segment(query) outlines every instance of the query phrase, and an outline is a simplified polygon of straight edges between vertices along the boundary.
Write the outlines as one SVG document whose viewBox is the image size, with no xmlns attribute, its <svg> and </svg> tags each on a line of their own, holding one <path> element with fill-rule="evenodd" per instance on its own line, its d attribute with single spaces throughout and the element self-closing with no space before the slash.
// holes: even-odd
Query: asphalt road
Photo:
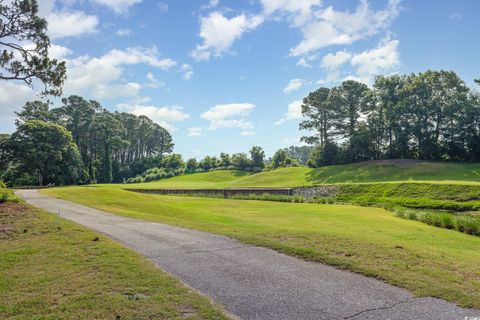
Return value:
<svg viewBox="0 0 480 320">
<path fill-rule="evenodd" d="M 480 320 L 480 311 L 460 308 L 454 304 L 436 298 L 415 298 L 406 290 L 386 284 L 377 280 L 337 269 L 318 263 L 304 261 L 264 248 L 246 245 L 226 237 L 163 224 L 132 219 L 118 216 L 69 202 L 42 195 L 35 190 L 24 190 L 18 192 L 28 203 L 102 233 L 134 250 L 151 260 L 160 268 L 179 278 L 185 283 L 201 292 L 223 306 L 228 312 L 241 319 L 337 319 L 444 320 L 462 319 Z"/>
</svg>

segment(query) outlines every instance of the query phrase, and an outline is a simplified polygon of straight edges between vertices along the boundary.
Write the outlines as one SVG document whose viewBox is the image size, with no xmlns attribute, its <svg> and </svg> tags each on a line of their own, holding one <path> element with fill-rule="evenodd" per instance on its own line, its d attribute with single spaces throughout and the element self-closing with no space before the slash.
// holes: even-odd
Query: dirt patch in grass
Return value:
<svg viewBox="0 0 480 320">
<path fill-rule="evenodd" d="M 28 217 L 33 215 L 31 208 L 26 205 L 22 203 L 12 202 L 7 202 L 3 203 L 0 203 L 0 239 L 6 238 L 10 237 L 19 232 L 23 232 L 16 227 L 18 221 L 22 220 Z"/>
</svg>

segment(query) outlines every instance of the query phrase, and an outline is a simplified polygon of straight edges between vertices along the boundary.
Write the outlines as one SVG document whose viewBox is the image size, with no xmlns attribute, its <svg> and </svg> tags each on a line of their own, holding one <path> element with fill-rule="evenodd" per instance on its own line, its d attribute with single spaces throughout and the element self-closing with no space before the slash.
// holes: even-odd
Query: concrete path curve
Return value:
<svg viewBox="0 0 480 320">
<path fill-rule="evenodd" d="M 43 195 L 34 190 L 24 190 L 18 192 L 28 203 L 100 232 L 120 242 L 151 260 L 160 268 L 176 276 L 190 286 L 205 294 L 224 307 L 230 313 L 241 319 L 303 319 L 342 319 L 455 320 L 480 320 L 480 311 L 460 308 L 454 304 L 434 298 L 415 298 L 406 290 L 386 284 L 380 281 L 337 269 L 318 263 L 303 261 L 268 249 L 247 245 L 225 237 L 183 228 L 122 217 Z"/>
</svg>

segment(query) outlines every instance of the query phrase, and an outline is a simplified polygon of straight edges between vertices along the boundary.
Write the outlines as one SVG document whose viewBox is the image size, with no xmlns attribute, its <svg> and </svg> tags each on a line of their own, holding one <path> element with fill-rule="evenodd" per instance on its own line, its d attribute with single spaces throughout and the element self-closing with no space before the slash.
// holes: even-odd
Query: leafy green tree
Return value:
<svg viewBox="0 0 480 320">
<path fill-rule="evenodd" d="M 214 162 L 211 156 L 205 156 L 199 163 L 199 167 L 204 170 L 207 171 L 213 168 L 214 168 Z"/>
<path fill-rule="evenodd" d="M 118 120 L 111 114 L 107 112 L 95 114 L 92 123 L 92 138 L 96 147 L 94 159 L 98 159 L 100 165 L 98 166 L 94 164 L 97 170 L 95 173 L 96 181 L 104 183 L 110 183 L 113 179 L 112 153 L 123 145 L 123 141 L 121 138 L 123 128 Z"/>
<path fill-rule="evenodd" d="M 198 168 L 198 164 L 196 159 L 195 158 L 191 158 L 189 159 L 188 159 L 185 165 L 185 171 L 188 173 L 194 173 L 197 168 Z"/>
<path fill-rule="evenodd" d="M 293 159 L 291 160 L 296 160 L 299 164 L 304 165 L 305 165 L 310 157 L 310 155 L 312 151 L 312 147 L 310 146 L 291 146 L 289 147 L 284 149 L 288 156 L 289 157 Z"/>
<path fill-rule="evenodd" d="M 76 146 L 73 141 L 71 134 L 63 127 L 59 125 L 38 120 L 30 120 L 18 126 L 17 130 L 12 135 L 9 142 L 9 146 L 13 153 L 14 158 L 25 165 L 37 179 L 40 185 L 51 183 L 76 183 L 82 171 L 82 163 Z"/>
<path fill-rule="evenodd" d="M 236 153 L 232 155 L 232 164 L 235 168 L 237 170 L 244 170 L 250 167 L 250 161 L 246 153 Z"/>
<path fill-rule="evenodd" d="M 46 20 L 38 16 L 38 5 L 36 0 L 13 0 L 11 1 L 0 1 L 0 80 L 13 80 L 22 81 L 31 87 L 36 78 L 44 85 L 44 94 L 59 96 L 62 92 L 61 88 L 66 78 L 66 67 L 65 62 L 60 62 L 55 59 L 49 58 L 48 53 L 50 45 L 50 41 L 47 35 L 47 24 Z"/>
<path fill-rule="evenodd" d="M 301 140 L 309 144 L 323 144 L 332 136 L 336 135 L 336 131 L 333 130 L 336 126 L 338 115 L 338 111 L 334 109 L 329 100 L 330 90 L 329 88 L 321 88 L 308 94 L 308 96 L 303 99 L 302 110 L 302 114 L 305 119 L 300 123 L 299 128 L 302 130 L 314 131 L 314 135 L 308 136 L 303 136 Z"/>
<path fill-rule="evenodd" d="M 338 154 L 339 152 L 338 147 L 335 143 L 328 141 L 323 145 L 318 145 L 313 148 L 310 159 L 308 161 L 308 166 L 313 168 L 317 168 L 334 164 L 338 164 Z"/>
<path fill-rule="evenodd" d="M 265 153 L 263 149 L 261 147 L 257 146 L 253 146 L 250 151 L 251 165 L 255 168 L 264 168 L 265 165 L 264 164 Z"/>
<path fill-rule="evenodd" d="M 172 170 L 176 170 L 184 167 L 185 165 L 181 155 L 179 154 L 171 154 L 166 156 L 162 159 L 162 163 L 161 166 L 166 169 Z"/>
<path fill-rule="evenodd" d="M 49 106 L 47 102 L 36 100 L 37 101 L 27 102 L 25 104 L 21 111 L 15 113 L 19 119 L 14 120 L 17 126 L 21 124 L 30 120 L 39 120 L 47 122 L 52 121 L 53 116 L 49 109 Z"/>
<path fill-rule="evenodd" d="M 273 169 L 285 166 L 287 158 L 288 160 L 289 158 L 285 150 L 281 149 L 278 149 L 272 158 L 272 160 L 271 165 Z"/>
<path fill-rule="evenodd" d="M 230 155 L 226 153 L 222 152 L 219 156 L 219 166 L 225 168 L 227 168 L 232 165 L 232 163 Z"/>
<path fill-rule="evenodd" d="M 0 134 L 0 172 L 4 172 L 7 168 L 12 157 L 11 151 L 9 147 L 10 135 L 8 134 Z"/>
</svg>

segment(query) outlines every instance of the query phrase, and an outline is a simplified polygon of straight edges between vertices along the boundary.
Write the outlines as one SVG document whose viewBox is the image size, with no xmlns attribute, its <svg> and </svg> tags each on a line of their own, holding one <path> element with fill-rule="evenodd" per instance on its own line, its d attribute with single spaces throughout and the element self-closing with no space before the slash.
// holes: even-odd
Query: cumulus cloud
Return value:
<svg viewBox="0 0 480 320">
<path fill-rule="evenodd" d="M 373 76 L 390 70 L 398 66 L 399 64 L 399 54 L 398 50 L 399 40 L 392 40 L 390 41 L 381 42 L 376 48 L 362 52 L 353 56 L 350 63 L 357 68 L 356 73 L 358 80 L 369 84 Z"/>
<path fill-rule="evenodd" d="M 73 53 L 73 51 L 66 47 L 58 45 L 52 44 L 49 49 L 49 57 L 60 60 L 64 58 L 65 58 Z"/>
<path fill-rule="evenodd" d="M 74 36 L 78 36 L 95 33 L 99 22 L 98 16 L 88 15 L 81 11 L 65 12 L 51 12 L 46 15 L 46 19 L 48 23 L 48 34 L 53 39 Z"/>
<path fill-rule="evenodd" d="M 303 35 L 303 40 L 295 47 L 291 49 L 290 53 L 294 56 L 304 55 L 316 50 L 332 45 L 346 45 L 367 37 L 377 34 L 380 30 L 385 29 L 398 14 L 400 10 L 399 6 L 400 0 L 389 0 L 388 5 L 384 9 L 376 11 L 371 9 L 367 0 L 362 0 L 357 8 L 353 12 L 345 11 L 336 11 L 331 6 L 325 9 L 315 12 L 314 16 L 303 24 L 300 28 Z"/>
<path fill-rule="evenodd" d="M 284 92 L 287 93 L 289 93 L 299 89 L 301 87 L 302 87 L 305 82 L 305 80 L 301 79 L 293 79 L 289 81 L 288 85 L 284 88 Z"/>
<path fill-rule="evenodd" d="M 148 80 L 148 87 L 153 88 L 158 88 L 166 85 L 165 84 L 165 83 L 156 79 L 153 73 L 149 72 L 146 75 L 146 76 Z"/>
<path fill-rule="evenodd" d="M 226 53 L 230 52 L 232 46 L 235 41 L 241 38 L 244 33 L 255 29 L 263 22 L 263 18 L 260 16 L 247 16 L 243 14 L 238 15 L 231 18 L 225 17 L 221 12 L 211 12 L 208 16 L 200 18 L 200 36 L 203 40 L 203 44 L 197 44 L 196 48 L 191 53 L 191 57 L 197 60 L 209 60 L 212 55 L 216 57 L 220 56 Z"/>
<path fill-rule="evenodd" d="M 209 129 L 214 130 L 221 128 L 239 128 L 244 130 L 253 128 L 253 124 L 245 119 L 251 112 L 255 107 L 255 105 L 248 103 L 234 103 L 230 104 L 216 105 L 205 112 L 201 114 L 201 118 L 210 121 Z"/>
<path fill-rule="evenodd" d="M 305 23 L 313 14 L 313 9 L 321 5 L 322 0 L 305 0 L 301 1 L 297 0 L 261 0 L 265 16 L 269 16 L 277 14 L 282 14 L 286 15 L 292 21 L 294 26 L 299 26 Z"/>
<path fill-rule="evenodd" d="M 16 117 L 14 113 L 15 111 L 19 111 L 27 101 L 38 99 L 37 95 L 33 89 L 23 84 L 11 82 L 4 81 L 0 86 L 0 108 L 2 116 L 0 119 L 0 128 L 2 129 L 2 133 L 14 131 L 14 120 Z"/>
<path fill-rule="evenodd" d="M 181 68 L 180 66 L 180 71 L 183 75 L 183 78 L 186 80 L 190 80 L 192 77 L 194 73 L 193 68 L 190 64 L 182 64 Z"/>
<path fill-rule="evenodd" d="M 93 0 L 95 3 L 109 7 L 113 11 L 118 14 L 124 14 L 128 12 L 133 5 L 137 4 L 142 2 L 142 0 Z"/>
<path fill-rule="evenodd" d="M 298 120 L 302 118 L 302 110 L 301 105 L 302 107 L 302 101 L 300 100 L 295 100 L 288 105 L 288 109 L 283 118 L 273 124 L 278 125 L 279 125 L 291 120 Z"/>
<path fill-rule="evenodd" d="M 297 66 L 301 66 L 307 68 L 312 68 L 312 66 L 305 57 L 301 57 L 297 62 L 296 64 Z"/>
<path fill-rule="evenodd" d="M 340 67 L 346 63 L 349 62 L 352 57 L 351 53 L 345 50 L 336 52 L 335 54 L 330 53 L 323 57 L 321 67 L 326 69 L 328 73 L 325 82 L 329 82 L 337 80 L 340 74 Z"/>
<path fill-rule="evenodd" d="M 168 10 L 169 8 L 167 3 L 163 2 L 159 2 L 157 5 L 157 7 L 160 13 L 164 13 L 168 12 Z"/>
<path fill-rule="evenodd" d="M 129 96 L 137 95 L 142 86 L 136 83 L 118 83 L 122 78 L 124 67 L 130 65 L 145 64 L 163 70 L 167 70 L 177 65 L 177 62 L 169 58 L 160 58 L 155 47 L 149 48 L 134 47 L 123 50 L 114 49 L 102 56 L 92 58 L 88 56 L 82 56 L 72 59 L 66 59 L 67 65 L 67 80 L 64 86 L 64 90 L 65 94 L 83 94 L 90 95 L 94 98 L 105 98 L 112 97 L 116 95 Z"/>
<path fill-rule="evenodd" d="M 213 8 L 218 6 L 220 2 L 219 0 L 210 0 L 209 3 L 200 7 L 201 10 L 205 10 Z"/>
<path fill-rule="evenodd" d="M 132 32 L 131 29 L 127 28 L 123 28 L 119 29 L 116 33 L 118 36 L 127 36 L 131 35 Z"/>
<path fill-rule="evenodd" d="M 375 75 L 391 71 L 398 67 L 400 63 L 398 47 L 399 40 L 387 40 L 382 41 L 374 48 L 356 54 L 345 51 L 340 51 L 334 54 L 330 53 L 322 59 L 322 68 L 327 69 L 327 74 L 326 78 L 319 81 L 319 84 L 325 84 L 339 79 L 341 67 L 347 64 L 356 68 L 355 72 L 342 80 L 356 80 L 370 85 Z"/>
<path fill-rule="evenodd" d="M 244 130 L 246 131 L 242 131 L 241 134 L 243 136 L 253 136 L 255 135 L 255 131 L 249 130 Z"/>
<path fill-rule="evenodd" d="M 192 128 L 188 128 L 188 135 L 189 137 L 198 136 L 203 136 L 204 134 L 204 129 L 200 127 L 190 127 Z"/>
<path fill-rule="evenodd" d="M 166 129 L 170 131 L 175 131 L 177 130 L 173 124 L 190 118 L 190 115 L 184 112 L 183 108 L 178 106 L 161 106 L 159 107 L 151 105 L 135 104 L 118 104 L 116 108 L 120 111 L 127 112 L 137 115 L 137 116 L 144 115 L 146 116 Z"/>
</svg>

